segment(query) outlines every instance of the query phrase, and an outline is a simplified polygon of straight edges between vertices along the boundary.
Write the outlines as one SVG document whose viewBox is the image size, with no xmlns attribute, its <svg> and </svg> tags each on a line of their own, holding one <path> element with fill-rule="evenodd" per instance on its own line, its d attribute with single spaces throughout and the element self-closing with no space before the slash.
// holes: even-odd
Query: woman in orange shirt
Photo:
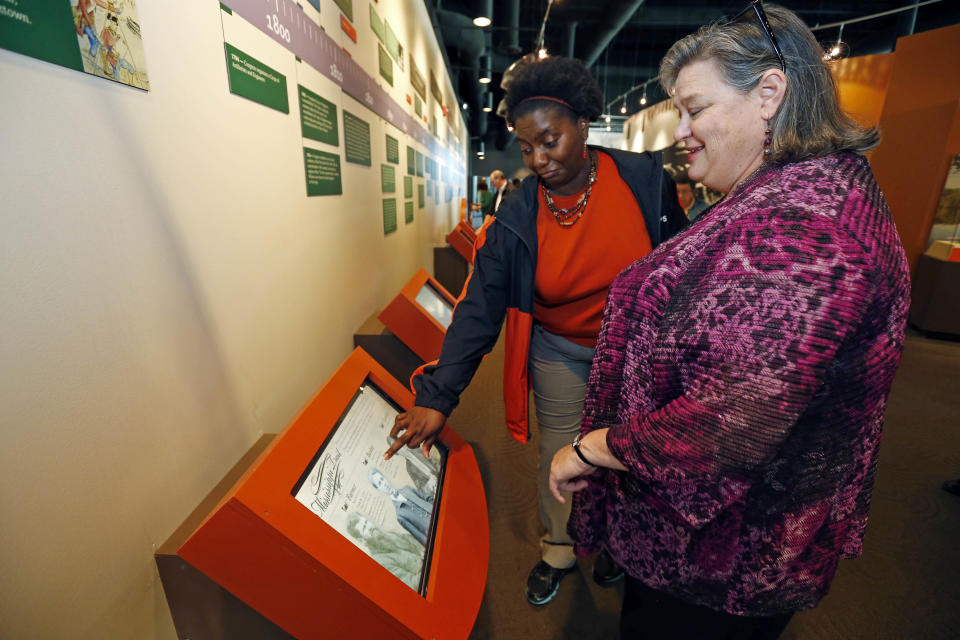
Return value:
<svg viewBox="0 0 960 640">
<path fill-rule="evenodd" d="M 417 393 L 416 407 L 398 417 L 391 435 L 398 436 L 387 457 L 404 445 L 429 449 L 483 357 L 494 346 L 506 316 L 505 396 L 508 428 L 521 443 L 528 439 L 527 406 L 529 387 L 533 387 L 539 431 L 540 474 L 540 514 L 544 529 L 540 558 L 527 579 L 527 599 L 536 606 L 554 597 L 561 578 L 576 566 L 572 543 L 566 529 L 570 506 L 553 500 L 547 484 L 552 456 L 578 434 L 586 387 L 609 284 L 619 272 L 682 228 L 686 220 L 659 153 L 639 154 L 587 146 L 589 122 L 599 117 L 603 107 L 601 90 L 584 65 L 576 59 L 550 57 L 521 67 L 507 89 L 508 120 L 513 123 L 525 164 L 536 174 L 526 179 L 478 233 L 474 270 L 457 305 L 438 361 L 429 365 L 411 381 Z M 595 561 L 594 578 L 602 584 L 620 579 L 622 572 L 604 553 Z"/>
</svg>

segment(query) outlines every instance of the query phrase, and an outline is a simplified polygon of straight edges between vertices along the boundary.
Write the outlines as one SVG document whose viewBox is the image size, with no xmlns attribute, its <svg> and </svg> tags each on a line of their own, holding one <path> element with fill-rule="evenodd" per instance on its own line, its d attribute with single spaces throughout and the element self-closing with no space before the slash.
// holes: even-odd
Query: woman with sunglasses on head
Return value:
<svg viewBox="0 0 960 640">
<path fill-rule="evenodd" d="M 795 611 L 813 608 L 827 592 L 839 560 L 860 555 L 887 395 L 901 355 L 909 293 L 908 268 L 889 210 L 862 153 L 878 144 L 878 132 L 861 128 L 841 112 L 833 80 L 811 31 L 789 10 L 755 3 L 733 20 L 708 26 L 674 44 L 662 61 L 660 80 L 681 113 L 675 136 L 689 150 L 689 176 L 726 195 L 685 231 L 624 271 L 611 285 L 588 391 L 581 435 L 554 457 L 550 489 L 575 491 L 570 531 L 581 554 L 605 545 L 628 574 L 621 620 L 622 638 L 777 638 Z"/>
<path fill-rule="evenodd" d="M 540 474 L 538 480 L 540 515 L 544 530 L 540 558 L 528 576 L 526 594 L 530 603 L 541 606 L 555 596 L 561 578 L 575 567 L 575 557 L 567 529 L 569 505 L 554 501 L 547 483 L 552 455 L 579 431 L 585 392 L 608 286 L 616 274 L 681 229 L 687 222 L 659 153 L 638 154 L 586 145 L 590 122 L 602 114 L 602 95 L 595 80 L 580 60 L 550 57 L 521 66 L 507 88 L 506 107 L 525 163 L 535 175 L 526 179 L 478 233 L 474 270 L 457 305 L 438 362 L 429 364 L 412 382 L 417 394 L 415 407 L 398 417 L 392 435 L 400 434 L 387 456 L 404 446 L 429 448 L 485 355 L 495 345 L 506 317 L 505 380 L 506 422 L 513 436 L 523 443 L 529 438 L 527 397 L 533 388 L 539 431 Z M 602 552 L 594 565 L 594 578 L 602 583 L 618 580 L 623 572 Z"/>
</svg>

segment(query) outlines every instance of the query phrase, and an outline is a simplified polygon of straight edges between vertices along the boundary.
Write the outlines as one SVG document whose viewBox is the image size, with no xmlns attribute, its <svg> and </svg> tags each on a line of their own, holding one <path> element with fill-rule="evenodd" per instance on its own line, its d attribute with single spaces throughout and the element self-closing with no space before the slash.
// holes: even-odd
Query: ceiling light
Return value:
<svg viewBox="0 0 960 640">
<path fill-rule="evenodd" d="M 627 112 L 627 107 L 625 101 L 624 103 L 621 107 L 620 112 L 622 114 L 626 114 Z"/>
<path fill-rule="evenodd" d="M 640 100 L 640 104 L 642 105 L 646 105 L 647 101 L 646 97 L 644 95 Z"/>
<path fill-rule="evenodd" d="M 609 132 L 611 131 L 611 126 L 609 125 L 606 126 L 606 131 Z"/>
<path fill-rule="evenodd" d="M 478 27 L 483 28 L 490 26 L 492 22 L 489 17 L 482 16 L 478 16 L 473 19 L 473 24 Z"/>
<path fill-rule="evenodd" d="M 480 84 L 489 84 L 492 80 L 491 63 L 491 59 L 489 55 L 481 55 L 478 61 L 480 69 L 479 74 L 479 78 L 478 80 Z"/>
<path fill-rule="evenodd" d="M 548 52 L 546 48 L 540 48 L 538 52 L 538 58 L 541 59 L 548 57 Z"/>
<path fill-rule="evenodd" d="M 604 118 L 604 119 L 606 123 L 610 123 L 611 121 L 611 117 L 610 115 L 606 115 Z"/>
</svg>

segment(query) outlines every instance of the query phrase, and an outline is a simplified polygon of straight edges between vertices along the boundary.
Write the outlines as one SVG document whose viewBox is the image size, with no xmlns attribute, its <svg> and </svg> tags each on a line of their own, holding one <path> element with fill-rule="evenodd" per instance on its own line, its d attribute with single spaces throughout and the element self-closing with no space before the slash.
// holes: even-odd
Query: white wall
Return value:
<svg viewBox="0 0 960 640">
<path fill-rule="evenodd" d="M 399 231 L 383 236 L 378 183 L 385 125 L 346 96 L 334 100 L 372 123 L 373 167 L 342 163 L 344 196 L 306 198 L 293 57 L 261 60 L 288 74 L 290 116 L 229 94 L 218 2 L 139 2 L 151 91 L 146 93 L 0 49 L 0 434 L 0 504 L 5 519 L 0 531 L 0 638 L 176 638 L 151 555 L 261 433 L 279 431 L 351 350 L 353 331 L 386 303 L 419 266 L 432 270 L 431 244 L 449 224 L 452 204 L 415 210 L 415 223 L 403 224 L 402 172 L 398 170 Z M 408 0 L 388 10 L 430 30 L 423 4 Z M 354 2 L 356 29 L 367 31 L 367 2 Z M 408 50 L 422 51 L 424 42 L 404 43 Z"/>
</svg>

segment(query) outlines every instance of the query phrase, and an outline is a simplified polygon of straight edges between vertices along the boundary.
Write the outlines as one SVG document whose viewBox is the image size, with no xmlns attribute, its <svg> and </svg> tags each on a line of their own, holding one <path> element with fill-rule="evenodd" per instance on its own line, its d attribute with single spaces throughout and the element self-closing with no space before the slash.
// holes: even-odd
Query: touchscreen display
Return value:
<svg viewBox="0 0 960 640">
<path fill-rule="evenodd" d="M 434 445 L 429 458 L 424 457 L 421 450 L 404 447 L 388 462 L 382 456 L 392 442 L 389 434 L 400 409 L 368 380 L 357 392 L 292 492 L 298 501 L 411 588 L 424 595 L 426 587 L 437 511 L 439 504 L 447 451 L 440 442 Z"/>
</svg>

